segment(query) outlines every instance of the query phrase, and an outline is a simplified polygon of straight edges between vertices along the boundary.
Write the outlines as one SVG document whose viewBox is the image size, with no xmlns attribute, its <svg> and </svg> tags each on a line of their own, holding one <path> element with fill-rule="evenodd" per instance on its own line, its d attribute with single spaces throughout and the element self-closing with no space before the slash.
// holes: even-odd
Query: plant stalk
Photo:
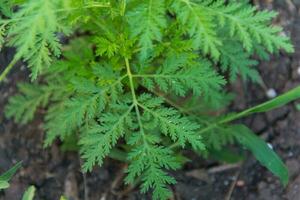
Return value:
<svg viewBox="0 0 300 200">
<path fill-rule="evenodd" d="M 13 59 L 1 74 L 0 77 L 0 83 L 5 79 L 7 75 L 11 70 L 16 63 L 17 63 L 19 59 L 15 57 Z"/>
</svg>

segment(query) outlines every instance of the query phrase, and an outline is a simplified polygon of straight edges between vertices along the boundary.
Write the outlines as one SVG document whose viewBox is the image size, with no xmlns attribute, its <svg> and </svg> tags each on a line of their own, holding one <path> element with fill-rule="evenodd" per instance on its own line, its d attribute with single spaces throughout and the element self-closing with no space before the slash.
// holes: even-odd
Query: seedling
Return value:
<svg viewBox="0 0 300 200">
<path fill-rule="evenodd" d="M 261 59 L 266 59 L 270 53 L 277 53 L 281 50 L 290 53 L 294 51 L 288 37 L 282 34 L 282 28 L 270 24 L 278 13 L 271 11 L 259 11 L 245 1 L 205 0 L 109 0 L 88 1 L 58 0 L 38 0 L 12 1 L 6 0 L 1 3 L 2 18 L 0 22 L 0 40 L 2 45 L 16 47 L 16 55 L 0 77 L 1 82 L 18 60 L 25 60 L 31 72 L 31 83 L 19 83 L 19 94 L 11 97 L 5 109 L 6 116 L 22 124 L 30 122 L 38 109 L 45 109 L 44 128 L 46 133 L 45 147 L 49 146 L 57 139 L 68 142 L 70 137 L 75 138 L 79 145 L 79 150 L 84 161 L 83 171 L 91 171 L 95 165 L 102 165 L 106 157 L 110 156 L 129 163 L 125 180 L 126 184 L 139 183 L 142 193 L 153 191 L 153 199 L 168 199 L 172 194 L 168 186 L 177 182 L 168 172 L 180 168 L 187 159 L 183 159 L 182 149 L 190 149 L 203 155 L 209 154 L 211 150 L 225 149 L 229 143 L 238 143 L 250 150 L 257 159 L 280 179 L 284 185 L 288 183 L 288 172 L 282 161 L 268 145 L 245 126 L 231 123 L 236 120 L 254 113 L 265 112 L 283 105 L 300 97 L 300 87 L 262 104 L 238 113 L 224 114 L 231 97 L 227 93 L 225 86 L 240 77 L 245 81 L 261 82 L 261 78 L 255 68 L 257 61 L 253 60 L 254 55 Z"/>
</svg>

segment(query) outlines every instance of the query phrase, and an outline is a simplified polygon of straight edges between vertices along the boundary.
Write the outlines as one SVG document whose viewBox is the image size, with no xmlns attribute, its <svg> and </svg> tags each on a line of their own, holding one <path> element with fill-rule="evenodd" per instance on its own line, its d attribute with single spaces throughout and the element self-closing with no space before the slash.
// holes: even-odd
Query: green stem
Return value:
<svg viewBox="0 0 300 200">
<path fill-rule="evenodd" d="M 132 76 L 135 78 L 180 78 L 185 77 L 189 78 L 188 77 L 187 75 L 181 75 L 183 74 L 178 75 L 174 74 L 173 75 L 171 74 L 167 75 L 169 74 L 133 74 Z"/>
<path fill-rule="evenodd" d="M 130 66 L 128 58 L 125 58 L 125 62 L 127 71 L 127 74 L 129 78 L 130 90 L 131 90 L 132 98 L 136 113 L 138 122 L 143 139 L 143 141 L 146 147 L 148 146 L 148 145 L 143 128 L 142 122 L 141 119 L 141 115 L 139 109 L 138 103 L 135 91 L 134 89 L 133 76 L 130 69 Z"/>
<path fill-rule="evenodd" d="M 122 0 L 121 12 L 121 16 L 124 16 L 125 14 L 126 8 L 126 4 L 127 4 L 126 0 Z"/>
<path fill-rule="evenodd" d="M 5 69 L 1 74 L 0 77 L 0 83 L 4 80 L 7 75 L 11 70 L 16 63 L 17 63 L 19 59 L 16 57 L 14 57 L 14 58 Z"/>
</svg>

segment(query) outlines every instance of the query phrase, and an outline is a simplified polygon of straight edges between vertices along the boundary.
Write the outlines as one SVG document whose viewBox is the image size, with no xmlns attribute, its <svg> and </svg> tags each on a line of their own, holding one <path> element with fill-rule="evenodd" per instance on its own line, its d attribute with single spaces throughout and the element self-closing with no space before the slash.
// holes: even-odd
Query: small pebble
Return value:
<svg viewBox="0 0 300 200">
<path fill-rule="evenodd" d="M 266 94 L 268 98 L 275 98 L 277 95 L 277 91 L 276 93 L 275 89 L 271 88 L 267 90 Z"/>
<path fill-rule="evenodd" d="M 270 149 L 274 149 L 273 148 L 272 144 L 268 143 L 267 144 Z"/>
<path fill-rule="evenodd" d="M 286 37 L 287 37 L 287 36 L 286 32 L 282 31 L 280 34 L 281 36 Z"/>
<path fill-rule="evenodd" d="M 238 187 L 243 187 L 245 184 L 246 183 L 242 180 L 238 180 L 236 184 Z"/>
<path fill-rule="evenodd" d="M 299 76 L 300 74 L 300 65 L 297 69 L 297 72 Z"/>
<path fill-rule="evenodd" d="M 227 180 L 225 180 L 224 183 L 225 186 L 229 185 L 229 181 Z"/>
</svg>

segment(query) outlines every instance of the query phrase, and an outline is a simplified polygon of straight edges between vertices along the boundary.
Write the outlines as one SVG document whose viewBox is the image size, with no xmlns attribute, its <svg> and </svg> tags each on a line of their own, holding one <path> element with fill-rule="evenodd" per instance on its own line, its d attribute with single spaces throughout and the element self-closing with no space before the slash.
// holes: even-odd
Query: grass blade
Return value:
<svg viewBox="0 0 300 200">
<path fill-rule="evenodd" d="M 36 188 L 34 186 L 30 186 L 25 192 L 22 198 L 22 200 L 33 200 L 34 196 L 35 196 L 35 192 Z"/>
<path fill-rule="evenodd" d="M 246 148 L 252 152 L 252 153 L 258 161 L 275 175 L 280 178 L 281 181 L 284 186 L 286 186 L 288 182 L 289 177 L 287 168 L 280 158 L 268 145 L 268 144 L 259 137 L 253 133 L 250 129 L 243 125 L 238 125 L 234 126 L 235 133 L 234 131 L 234 133 L 237 140 L 240 143 Z"/>
<path fill-rule="evenodd" d="M 229 117 L 225 118 L 219 122 L 220 124 L 229 122 L 246 116 L 256 113 L 266 112 L 280 107 L 286 104 L 299 98 L 300 98 L 300 86 L 297 87 L 273 99 L 266 102 L 253 107 L 243 111 L 234 115 L 230 115 Z"/>
<path fill-rule="evenodd" d="M 0 181 L 4 181 L 8 182 L 16 172 L 22 165 L 22 162 L 19 162 L 16 164 L 11 168 L 3 174 L 0 176 Z"/>
</svg>

